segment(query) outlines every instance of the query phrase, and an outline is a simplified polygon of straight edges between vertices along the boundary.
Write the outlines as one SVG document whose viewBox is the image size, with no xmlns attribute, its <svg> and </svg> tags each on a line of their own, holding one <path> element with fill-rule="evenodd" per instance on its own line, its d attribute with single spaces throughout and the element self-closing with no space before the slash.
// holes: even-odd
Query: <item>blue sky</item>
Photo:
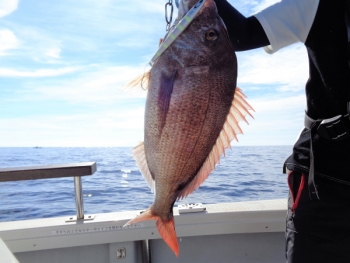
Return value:
<svg viewBox="0 0 350 263">
<path fill-rule="evenodd" d="M 50 1 L 28 0 L 24 1 L 12 0 L 0 0 L 0 147 L 27 146 L 58 146 L 67 147 L 80 146 L 84 147 L 133 146 L 143 139 L 143 119 L 146 94 L 144 91 L 136 92 L 126 92 L 121 87 L 134 77 L 142 73 L 157 49 L 159 39 L 165 35 L 164 6 L 167 0 L 99 0 L 70 0 Z M 304 86 L 308 77 L 308 68 L 306 51 L 303 45 L 297 44 L 283 49 L 272 55 L 267 54 L 261 49 L 237 53 L 238 59 L 238 85 L 248 97 L 248 102 L 256 109 L 255 120 L 249 119 L 250 125 L 242 124 L 244 135 L 240 135 L 238 144 L 233 141 L 232 145 L 292 145 L 302 127 L 305 105 Z M 277 1 L 274 0 L 257 0 L 229 1 L 246 16 L 251 15 Z"/>
</svg>

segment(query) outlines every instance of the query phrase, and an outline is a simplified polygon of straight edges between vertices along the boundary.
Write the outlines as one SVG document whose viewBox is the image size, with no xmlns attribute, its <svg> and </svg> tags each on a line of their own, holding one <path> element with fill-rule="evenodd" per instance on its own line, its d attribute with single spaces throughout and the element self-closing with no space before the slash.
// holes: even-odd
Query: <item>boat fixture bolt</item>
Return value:
<svg viewBox="0 0 350 263">
<path fill-rule="evenodd" d="M 126 258 L 126 249 L 124 248 L 119 248 L 121 249 L 117 249 L 116 255 L 117 259 L 122 259 Z"/>
</svg>

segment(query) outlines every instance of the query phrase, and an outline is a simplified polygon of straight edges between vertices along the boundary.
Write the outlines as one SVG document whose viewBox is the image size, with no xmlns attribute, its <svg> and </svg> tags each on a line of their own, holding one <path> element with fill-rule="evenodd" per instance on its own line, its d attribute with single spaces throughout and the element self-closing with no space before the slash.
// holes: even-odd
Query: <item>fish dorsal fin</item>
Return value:
<svg viewBox="0 0 350 263">
<path fill-rule="evenodd" d="M 233 102 L 223 127 L 217 140 L 206 160 L 202 166 L 199 171 L 190 184 L 185 187 L 178 195 L 177 200 L 180 200 L 186 197 L 199 187 L 208 177 L 211 172 L 215 169 L 215 165 L 219 162 L 221 155 L 225 155 L 225 148 L 231 148 L 230 142 L 234 139 L 238 142 L 237 135 L 239 134 L 243 134 L 243 133 L 238 123 L 239 121 L 243 120 L 248 123 L 245 117 L 247 114 L 253 117 L 249 111 L 254 109 L 248 104 L 249 103 L 245 100 L 245 96 L 239 88 L 236 88 Z"/>
<path fill-rule="evenodd" d="M 132 149 L 133 157 L 135 160 L 140 170 L 148 185 L 152 192 L 153 194 L 155 190 L 155 181 L 148 167 L 145 154 L 144 143 L 142 142 Z"/>
</svg>

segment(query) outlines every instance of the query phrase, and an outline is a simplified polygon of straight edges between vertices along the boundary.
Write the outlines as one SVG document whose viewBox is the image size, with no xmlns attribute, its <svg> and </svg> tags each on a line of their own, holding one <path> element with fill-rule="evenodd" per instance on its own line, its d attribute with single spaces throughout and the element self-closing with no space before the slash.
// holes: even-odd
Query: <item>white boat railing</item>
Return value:
<svg viewBox="0 0 350 263">
<path fill-rule="evenodd" d="M 77 163 L 58 165 L 32 166 L 34 167 L 7 168 L 0 169 L 0 182 L 28 180 L 46 179 L 55 178 L 70 177 L 74 177 L 75 199 L 76 206 L 76 210 L 77 218 L 71 218 L 71 221 L 78 220 L 84 220 L 84 209 L 81 176 L 87 176 L 92 175 L 96 172 L 97 168 L 95 162 L 88 162 L 84 163 Z M 91 220 L 91 218 L 86 218 L 87 220 Z"/>
<path fill-rule="evenodd" d="M 74 177 L 74 185 L 76 209 L 76 217 L 70 217 L 65 220 L 66 223 L 90 221 L 94 220 L 95 216 L 91 215 L 85 217 L 84 212 L 83 194 L 81 177 L 92 175 L 97 171 L 97 167 L 95 162 L 87 162 L 85 163 L 75 163 L 59 165 L 51 165 L 27 167 L 5 168 L 0 169 L 0 182 L 19 181 L 26 180 L 49 179 L 67 177 Z M 1 238 L 0 239 L 0 263 L 6 262 L 7 263 L 18 263 L 17 259 L 13 255 Z M 149 240 L 141 240 L 143 260 L 142 262 L 150 262 L 150 255 Z"/>
</svg>

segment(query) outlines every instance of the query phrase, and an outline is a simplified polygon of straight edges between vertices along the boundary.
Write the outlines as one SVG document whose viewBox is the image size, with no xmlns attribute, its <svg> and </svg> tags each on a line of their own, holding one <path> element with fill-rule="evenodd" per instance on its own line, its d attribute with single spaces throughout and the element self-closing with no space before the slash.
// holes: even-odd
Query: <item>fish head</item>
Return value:
<svg viewBox="0 0 350 263">
<path fill-rule="evenodd" d="M 192 67 L 203 67 L 203 69 L 210 67 L 215 70 L 218 70 L 227 66 L 237 68 L 237 61 L 235 53 L 227 32 L 226 26 L 218 14 L 215 2 L 212 0 L 207 0 L 197 15 L 190 24 L 171 45 L 165 52 L 163 59 L 167 59 L 171 62 L 165 64 L 172 65 L 177 69 Z M 187 0 L 181 0 L 179 8 L 179 18 L 185 15 L 188 10 L 199 1 Z M 176 60 L 176 66 L 174 63 Z"/>
</svg>

